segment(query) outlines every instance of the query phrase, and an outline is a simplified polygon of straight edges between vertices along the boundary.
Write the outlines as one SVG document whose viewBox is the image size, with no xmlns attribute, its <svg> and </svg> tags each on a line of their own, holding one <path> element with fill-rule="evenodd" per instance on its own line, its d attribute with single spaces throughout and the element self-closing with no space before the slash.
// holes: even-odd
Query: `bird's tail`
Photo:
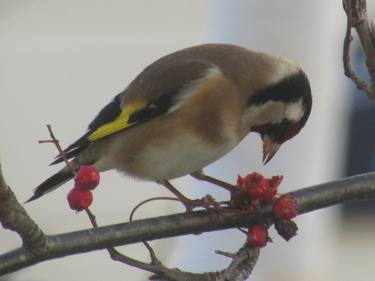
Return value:
<svg viewBox="0 0 375 281">
<path fill-rule="evenodd" d="M 64 167 L 63 169 L 58 172 L 47 179 L 38 186 L 35 188 L 34 193 L 25 203 L 27 203 L 37 199 L 46 194 L 54 190 L 69 180 L 74 176 L 72 172 L 68 167 Z"/>
</svg>

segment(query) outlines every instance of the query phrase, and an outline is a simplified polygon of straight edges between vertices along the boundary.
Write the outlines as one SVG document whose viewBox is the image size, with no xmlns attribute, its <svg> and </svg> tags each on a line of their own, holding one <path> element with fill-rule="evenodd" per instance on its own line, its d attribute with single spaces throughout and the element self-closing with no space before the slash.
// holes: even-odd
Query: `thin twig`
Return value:
<svg viewBox="0 0 375 281">
<path fill-rule="evenodd" d="M 130 222 L 133 221 L 133 217 L 135 213 L 139 208 L 145 204 L 150 202 L 153 201 L 165 200 L 176 201 L 180 202 L 180 199 L 172 197 L 154 197 L 145 200 L 137 204 L 132 210 L 130 214 L 129 219 Z"/>
<path fill-rule="evenodd" d="M 156 262 L 155 261 L 157 260 L 154 252 L 151 248 L 150 254 L 151 252 L 153 255 L 152 264 L 145 263 L 129 257 L 121 253 L 114 248 L 109 247 L 105 250 L 107 250 L 110 256 L 113 260 L 121 262 L 134 267 L 154 273 L 155 273 L 159 272 L 155 266 Z M 90 221 L 94 228 L 98 228 L 98 223 L 97 225 L 96 217 L 88 207 L 87 209 L 85 209 L 86 213 L 88 216 Z"/>
<path fill-rule="evenodd" d="M 232 258 L 232 260 L 235 256 L 235 254 L 233 253 L 231 253 L 219 250 L 215 250 L 215 253 L 219 255 L 226 256 L 224 257 Z"/>
<path fill-rule="evenodd" d="M 76 171 L 71 163 L 67 158 L 65 153 L 61 147 L 59 141 L 55 136 L 53 132 L 52 127 L 52 126 L 48 124 L 46 125 L 50 135 L 51 139 L 52 140 L 41 140 L 37 142 L 41 144 L 46 143 L 53 143 L 56 147 L 59 153 L 59 156 L 61 156 L 63 160 L 75 176 L 76 172 Z"/>
<path fill-rule="evenodd" d="M 135 213 L 139 208 L 145 204 L 153 201 L 166 200 L 176 201 L 181 202 L 180 199 L 171 197 L 154 197 L 145 200 L 136 205 L 132 210 L 129 217 L 129 222 L 133 221 L 133 217 Z M 146 241 L 142 241 L 142 242 L 149 252 L 150 257 L 152 265 L 153 264 L 161 264 L 156 256 L 155 252 L 148 242 Z"/>
<path fill-rule="evenodd" d="M 94 228 L 98 228 L 98 223 L 97 225 L 96 217 L 91 211 L 88 207 L 86 210 L 85 208 L 85 211 L 88 216 L 91 223 Z"/>
</svg>

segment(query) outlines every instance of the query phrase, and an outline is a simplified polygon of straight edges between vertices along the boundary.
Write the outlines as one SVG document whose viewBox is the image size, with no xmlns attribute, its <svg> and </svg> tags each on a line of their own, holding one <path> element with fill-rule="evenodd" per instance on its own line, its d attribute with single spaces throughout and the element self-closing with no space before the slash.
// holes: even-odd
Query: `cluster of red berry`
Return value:
<svg viewBox="0 0 375 281">
<path fill-rule="evenodd" d="M 278 196 L 277 194 L 278 188 L 283 178 L 282 176 L 274 176 L 269 179 L 264 178 L 261 174 L 255 172 L 243 177 L 238 176 L 237 182 L 238 192 L 231 200 L 231 207 L 233 208 L 250 210 L 259 208 L 262 204 L 269 203 L 273 203 L 273 211 L 275 219 L 275 226 L 278 231 L 284 238 L 288 239 L 295 235 L 296 227 L 294 223 L 291 219 L 297 216 L 297 201 L 291 196 L 286 195 Z M 68 193 L 67 198 L 70 208 L 77 211 L 81 211 L 88 208 L 91 204 L 93 200 L 92 190 L 98 186 L 100 179 L 99 173 L 93 166 L 82 166 L 77 173 L 75 177 L 75 187 Z M 249 244 L 258 247 L 264 247 L 269 240 L 268 229 L 262 225 L 254 225 L 248 229 L 247 235 Z"/>
<path fill-rule="evenodd" d="M 88 208 L 91 204 L 93 200 L 93 196 L 91 190 L 95 189 L 98 185 L 100 180 L 100 176 L 98 171 L 94 167 L 90 166 L 82 166 L 78 171 L 75 177 L 75 185 L 73 189 L 68 193 L 67 198 L 70 208 L 77 211 L 81 211 Z"/>
<path fill-rule="evenodd" d="M 276 221 L 288 221 L 298 215 L 297 206 L 297 201 L 291 196 L 285 195 L 281 196 L 277 196 L 277 189 L 283 178 L 282 176 L 274 176 L 269 179 L 264 178 L 261 174 L 255 172 L 243 177 L 238 176 L 237 182 L 237 186 L 240 192 L 247 194 L 251 206 L 252 204 L 258 207 L 265 203 L 273 203 L 273 212 Z M 262 225 L 256 225 L 248 228 L 248 240 L 251 245 L 258 247 L 264 247 L 269 240 L 268 229 Z"/>
</svg>

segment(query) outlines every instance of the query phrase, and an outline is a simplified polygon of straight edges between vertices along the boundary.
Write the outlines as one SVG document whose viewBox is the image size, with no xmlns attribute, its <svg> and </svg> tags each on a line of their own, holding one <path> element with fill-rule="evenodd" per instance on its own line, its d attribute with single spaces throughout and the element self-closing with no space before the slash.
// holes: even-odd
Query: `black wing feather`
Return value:
<svg viewBox="0 0 375 281">
<path fill-rule="evenodd" d="M 118 94 L 113 100 L 102 109 L 92 122 L 88 125 L 89 130 L 94 131 L 98 128 L 103 125 L 111 122 L 117 118 L 121 113 L 120 94 Z"/>
<path fill-rule="evenodd" d="M 139 124 L 140 123 L 151 119 L 157 116 L 162 115 L 168 112 L 171 107 L 175 104 L 176 97 L 178 96 L 179 90 L 174 90 L 169 93 L 159 97 L 159 98 L 154 101 L 150 102 L 143 108 L 135 112 L 129 116 L 129 118 L 128 122 L 131 123 L 135 122 Z"/>
</svg>

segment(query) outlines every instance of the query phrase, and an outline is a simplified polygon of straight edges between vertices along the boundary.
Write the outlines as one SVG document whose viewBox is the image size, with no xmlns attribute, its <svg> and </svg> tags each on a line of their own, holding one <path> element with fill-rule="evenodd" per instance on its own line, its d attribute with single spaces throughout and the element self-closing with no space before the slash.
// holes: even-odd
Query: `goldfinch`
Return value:
<svg viewBox="0 0 375 281">
<path fill-rule="evenodd" d="M 188 175 L 201 179 L 213 179 L 201 173 L 204 167 L 217 160 L 230 151 L 248 134 L 252 132 L 259 133 L 263 143 L 263 159 L 266 164 L 275 155 L 281 144 L 298 134 L 310 115 L 312 100 L 309 82 L 304 72 L 293 62 L 284 58 L 250 50 L 238 46 L 223 44 L 206 44 L 183 49 L 163 57 L 148 66 L 130 83 L 128 87 L 103 108 L 89 125 L 86 133 L 63 151 L 75 169 L 83 165 L 91 165 L 100 171 L 115 169 L 136 178 L 157 182 L 171 187 L 168 180 Z M 73 173 L 67 166 L 37 186 L 28 202 L 34 200 L 55 189 L 73 177 Z M 62 162 L 62 157 L 58 156 L 52 164 Z"/>
</svg>

